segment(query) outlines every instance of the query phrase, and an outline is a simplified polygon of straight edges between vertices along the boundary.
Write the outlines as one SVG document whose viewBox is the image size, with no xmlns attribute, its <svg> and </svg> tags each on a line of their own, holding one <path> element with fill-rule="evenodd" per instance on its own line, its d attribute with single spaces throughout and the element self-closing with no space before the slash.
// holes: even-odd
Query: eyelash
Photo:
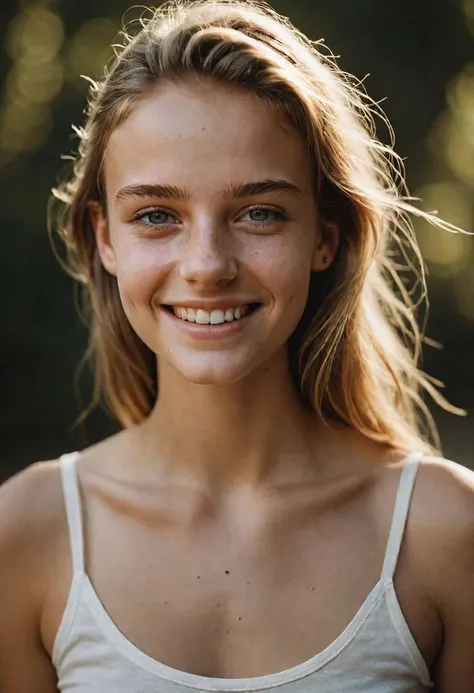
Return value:
<svg viewBox="0 0 474 693">
<path fill-rule="evenodd" d="M 240 216 L 245 216 L 254 211 L 265 211 L 274 215 L 273 218 L 265 221 L 256 221 L 244 222 L 252 225 L 253 227 L 266 226 L 289 219 L 283 211 L 266 205 L 256 205 L 249 208 Z M 160 224 L 153 224 L 143 221 L 144 218 L 154 213 L 161 213 L 173 218 L 173 214 L 165 209 L 156 207 L 143 210 L 132 217 L 132 221 L 135 222 L 148 229 L 153 228 L 163 228 L 172 225 L 168 223 Z"/>
<path fill-rule="evenodd" d="M 142 226 L 146 227 L 147 229 L 152 228 L 158 228 L 158 226 L 166 226 L 169 224 L 164 224 L 158 225 L 142 221 L 145 217 L 155 213 L 159 213 L 167 215 L 169 217 L 173 217 L 172 213 L 164 209 L 160 208 L 149 208 L 141 211 L 132 217 L 132 222 L 136 222 Z"/>
<path fill-rule="evenodd" d="M 262 211 L 269 212 L 274 215 L 272 219 L 265 221 L 256 221 L 250 222 L 253 226 L 258 225 L 256 226 L 263 225 L 261 226 L 267 225 L 278 222 L 285 221 L 289 218 L 287 216 L 283 211 L 273 207 L 262 205 L 256 205 L 247 209 L 243 216 L 247 215 L 254 211 Z"/>
</svg>

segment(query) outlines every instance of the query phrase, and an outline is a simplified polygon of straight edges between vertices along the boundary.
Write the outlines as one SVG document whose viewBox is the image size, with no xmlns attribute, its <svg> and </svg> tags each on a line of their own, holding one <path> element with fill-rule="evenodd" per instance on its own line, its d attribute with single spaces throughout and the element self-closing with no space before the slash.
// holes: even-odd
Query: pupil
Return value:
<svg viewBox="0 0 474 693">
<path fill-rule="evenodd" d="M 161 212 L 153 212 L 148 215 L 151 222 L 154 223 L 161 223 L 165 220 L 163 218 L 165 215 Z"/>
<path fill-rule="evenodd" d="M 265 221 L 267 217 L 268 211 L 266 210 L 260 209 L 256 209 L 251 211 L 251 213 L 253 220 L 258 222 L 261 221 Z"/>
</svg>

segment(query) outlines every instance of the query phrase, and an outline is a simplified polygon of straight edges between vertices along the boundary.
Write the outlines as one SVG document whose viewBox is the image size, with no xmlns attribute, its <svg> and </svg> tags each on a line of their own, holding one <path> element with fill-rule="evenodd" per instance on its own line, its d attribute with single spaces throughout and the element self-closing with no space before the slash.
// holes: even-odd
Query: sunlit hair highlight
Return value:
<svg viewBox="0 0 474 693">
<path fill-rule="evenodd" d="M 300 323 L 289 342 L 289 355 L 295 382 L 304 401 L 322 420 L 344 422 L 370 438 L 397 448 L 422 450 L 429 453 L 440 449 L 436 428 L 423 398 L 427 392 L 443 409 L 462 414 L 442 397 L 435 381 L 419 369 L 422 338 L 417 318 L 426 291 L 423 264 L 414 235 L 411 218 L 416 215 L 451 232 L 459 229 L 415 207 L 405 186 L 403 163 L 393 149 L 393 134 L 387 119 L 354 78 L 342 72 L 322 42 L 312 42 L 263 3 L 206 0 L 202 2 L 166 4 L 140 21 L 139 30 L 124 40 L 102 82 L 92 82 L 86 124 L 75 130 L 81 141 L 70 179 L 54 190 L 50 213 L 51 225 L 65 242 L 67 271 L 83 285 L 91 328 L 87 356 L 95 362 L 94 404 L 103 398 L 124 427 L 137 424 L 149 415 L 158 395 L 155 356 L 132 330 L 121 305 L 116 278 L 106 272 L 100 260 L 89 215 L 90 203 L 100 204 L 106 210 L 103 164 L 110 135 L 163 80 L 210 79 L 252 91 L 257 97 L 284 113 L 302 137 L 314 167 L 316 201 L 322 221 L 335 221 L 340 226 L 340 246 L 334 263 L 325 272 L 312 275 L 307 304 Z M 389 129 L 390 146 L 377 140 L 374 116 L 380 116 Z M 416 281 L 407 287 L 406 269 Z"/>
</svg>

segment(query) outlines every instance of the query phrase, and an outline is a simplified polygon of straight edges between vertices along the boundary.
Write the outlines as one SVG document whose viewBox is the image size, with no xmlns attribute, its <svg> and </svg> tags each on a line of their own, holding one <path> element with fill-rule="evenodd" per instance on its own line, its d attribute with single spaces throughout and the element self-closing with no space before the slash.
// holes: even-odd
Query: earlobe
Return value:
<svg viewBox="0 0 474 693">
<path fill-rule="evenodd" d="M 334 222 L 321 222 L 321 234 L 318 242 L 315 247 L 312 260 L 311 270 L 315 272 L 320 272 L 329 268 L 332 264 L 335 258 L 339 244 L 339 226 Z"/>
<path fill-rule="evenodd" d="M 116 276 L 116 261 L 115 252 L 110 239 L 109 226 L 107 218 L 100 203 L 92 200 L 89 204 L 89 214 L 92 227 L 95 235 L 97 247 L 103 266 L 109 274 Z"/>
</svg>

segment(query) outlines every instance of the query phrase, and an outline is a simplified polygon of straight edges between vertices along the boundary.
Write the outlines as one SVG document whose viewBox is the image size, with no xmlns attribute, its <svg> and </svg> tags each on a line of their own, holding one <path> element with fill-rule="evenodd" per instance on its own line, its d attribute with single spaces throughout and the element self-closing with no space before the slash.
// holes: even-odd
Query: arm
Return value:
<svg viewBox="0 0 474 693">
<path fill-rule="evenodd" d="M 436 599 L 443 626 L 443 643 L 434 668 L 433 675 L 436 693 L 472 693 L 474 689 L 474 473 L 450 462 L 442 462 L 438 470 L 440 475 L 438 488 L 441 492 L 439 497 L 438 512 L 443 524 L 442 528 L 435 522 L 438 535 L 436 543 L 438 550 L 435 564 L 431 572 L 432 589 Z M 433 536 L 432 552 L 435 547 L 435 541 Z"/>
<path fill-rule="evenodd" d="M 45 534 L 48 529 L 47 512 L 48 493 L 45 487 L 51 477 L 50 471 L 39 465 L 33 465 L 8 481 L 0 487 L 0 692 L 5 693 L 57 693 L 57 681 L 54 668 L 42 644 L 39 628 L 44 586 L 44 555 L 41 550 L 44 545 Z"/>
</svg>

